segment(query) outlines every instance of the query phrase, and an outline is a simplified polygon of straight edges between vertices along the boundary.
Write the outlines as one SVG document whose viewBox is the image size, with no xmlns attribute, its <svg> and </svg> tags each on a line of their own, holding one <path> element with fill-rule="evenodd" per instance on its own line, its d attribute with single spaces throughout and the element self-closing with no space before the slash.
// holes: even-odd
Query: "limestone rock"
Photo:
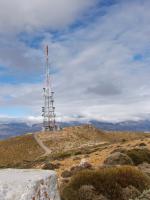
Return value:
<svg viewBox="0 0 150 200">
<path fill-rule="evenodd" d="M 129 156 L 125 154 L 118 152 L 116 152 L 112 154 L 104 161 L 104 164 L 111 165 L 133 165 L 133 162 Z"/>
<path fill-rule="evenodd" d="M 56 173 L 53 171 L 45 170 L 29 169 L 25 170 L 21 169 L 4 169 L 0 170 L 0 200 L 50 200 L 48 199 L 55 200 L 60 200 L 59 194 L 57 188 L 57 182 Z"/>
</svg>

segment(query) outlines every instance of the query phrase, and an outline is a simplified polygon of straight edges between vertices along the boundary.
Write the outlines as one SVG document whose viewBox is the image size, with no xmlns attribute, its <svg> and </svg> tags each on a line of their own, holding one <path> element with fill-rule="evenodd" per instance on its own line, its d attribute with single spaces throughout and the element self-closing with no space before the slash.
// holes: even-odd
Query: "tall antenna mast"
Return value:
<svg viewBox="0 0 150 200">
<path fill-rule="evenodd" d="M 44 96 L 44 107 L 42 107 L 43 124 L 43 130 L 46 131 L 55 131 L 57 128 L 55 118 L 56 117 L 55 115 L 54 98 L 54 92 L 52 90 L 51 81 L 50 72 L 49 55 L 49 50 L 48 46 L 46 46 L 45 51 L 45 55 L 46 61 L 45 65 L 46 69 L 45 74 L 45 87 L 43 88 Z"/>
</svg>

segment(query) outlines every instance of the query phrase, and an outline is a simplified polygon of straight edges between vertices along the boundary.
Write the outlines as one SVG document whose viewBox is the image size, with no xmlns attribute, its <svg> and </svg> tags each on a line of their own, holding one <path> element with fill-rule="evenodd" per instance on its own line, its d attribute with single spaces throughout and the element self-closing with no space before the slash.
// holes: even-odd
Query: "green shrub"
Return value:
<svg viewBox="0 0 150 200">
<path fill-rule="evenodd" d="M 141 163 L 145 162 L 150 163 L 150 150 L 145 148 L 144 149 L 140 149 L 136 148 L 138 149 L 132 149 L 127 151 L 127 155 L 131 158 L 135 165 L 141 164 Z"/>
<path fill-rule="evenodd" d="M 87 170 L 79 172 L 78 174 L 72 177 L 70 182 L 69 183 L 62 191 L 62 199 L 65 200 L 86 200 L 80 198 L 80 194 L 79 192 L 81 187 L 85 185 L 90 185 L 94 187 L 97 194 L 101 194 L 112 200 L 123 200 L 122 189 L 130 185 L 134 186 L 136 188 L 140 191 L 142 191 L 148 187 L 150 183 L 150 179 L 139 170 L 134 167 L 125 166 L 123 167 L 116 168 L 116 167 L 101 169 L 96 171 L 92 170 Z"/>
<path fill-rule="evenodd" d="M 53 154 L 52 153 L 51 159 L 54 160 L 59 159 L 57 160 L 62 160 L 71 156 L 71 152 L 69 151 L 67 152 L 60 152 Z"/>
</svg>

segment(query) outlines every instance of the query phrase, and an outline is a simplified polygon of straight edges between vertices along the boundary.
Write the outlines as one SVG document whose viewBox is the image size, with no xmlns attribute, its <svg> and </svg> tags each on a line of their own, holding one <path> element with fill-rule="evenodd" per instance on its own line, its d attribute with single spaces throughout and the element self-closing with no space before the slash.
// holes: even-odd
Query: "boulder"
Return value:
<svg viewBox="0 0 150 200">
<path fill-rule="evenodd" d="M 56 173 L 53 171 L 45 170 L 29 169 L 25 170 L 21 169 L 4 169 L 0 170 L 0 200 L 50 200 L 48 199 L 55 200 L 60 200 L 60 197 L 57 188 L 57 180 Z"/>
<path fill-rule="evenodd" d="M 89 162 L 88 163 L 86 159 L 82 159 L 79 165 L 81 168 L 86 169 L 91 169 L 92 167 L 92 166 Z"/>
<path fill-rule="evenodd" d="M 109 165 L 133 165 L 133 162 L 129 156 L 123 153 L 118 152 L 114 152 L 116 153 L 110 154 L 110 155 L 104 162 L 104 164 Z"/>
</svg>

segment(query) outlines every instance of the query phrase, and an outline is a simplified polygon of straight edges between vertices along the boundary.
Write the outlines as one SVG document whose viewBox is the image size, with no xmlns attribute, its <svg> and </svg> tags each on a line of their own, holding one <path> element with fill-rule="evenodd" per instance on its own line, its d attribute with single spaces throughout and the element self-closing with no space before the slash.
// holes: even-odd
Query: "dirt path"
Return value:
<svg viewBox="0 0 150 200">
<path fill-rule="evenodd" d="M 35 139 L 38 144 L 45 152 L 44 156 L 45 155 L 51 154 L 51 150 L 38 138 L 37 134 L 33 134 L 34 139 Z"/>
</svg>

